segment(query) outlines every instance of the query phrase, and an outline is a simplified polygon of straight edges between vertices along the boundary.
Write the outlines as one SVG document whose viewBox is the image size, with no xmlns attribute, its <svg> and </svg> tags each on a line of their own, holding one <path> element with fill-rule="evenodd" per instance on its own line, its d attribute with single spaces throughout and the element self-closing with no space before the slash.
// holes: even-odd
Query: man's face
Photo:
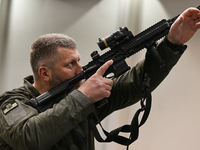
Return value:
<svg viewBox="0 0 200 150">
<path fill-rule="evenodd" d="M 52 71 L 52 75 L 50 83 L 53 88 L 55 86 L 66 80 L 70 79 L 75 76 L 77 75 L 83 70 L 81 65 L 80 64 L 80 55 L 76 49 L 63 48 L 61 47 L 57 49 L 60 56 L 60 60 L 57 62 L 56 63 L 53 70 Z"/>
</svg>

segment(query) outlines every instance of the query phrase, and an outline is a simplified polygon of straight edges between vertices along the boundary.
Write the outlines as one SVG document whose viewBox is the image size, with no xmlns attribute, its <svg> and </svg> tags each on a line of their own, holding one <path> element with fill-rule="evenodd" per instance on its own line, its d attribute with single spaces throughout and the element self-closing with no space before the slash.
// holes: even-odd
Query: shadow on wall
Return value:
<svg viewBox="0 0 200 150">
<path fill-rule="evenodd" d="M 26 26 L 30 28 L 33 25 L 29 24 L 29 19 L 31 24 L 33 21 L 31 20 L 36 20 L 37 22 L 36 21 L 34 28 L 38 27 L 43 28 L 45 33 L 45 30 L 49 32 L 49 30 L 53 32 L 53 31 L 57 31 L 58 29 L 62 29 L 63 26 L 69 27 L 72 25 L 83 16 L 92 8 L 99 3 L 99 0 L 83 0 L 85 1 L 79 0 L 66 0 L 46 1 L 31 1 L 27 2 L 23 0 L 25 2 L 20 2 L 22 3 L 12 1 L 14 9 L 19 9 L 14 11 L 17 13 L 23 13 L 21 12 L 27 13 L 25 16 L 27 20 L 26 19 L 27 24 Z M 14 17 L 21 17 L 16 14 Z M 51 24 L 57 24 L 57 26 L 53 25 Z M 71 13 L 66 13 L 66 12 L 70 12 Z M 24 21 L 26 20 L 21 20 Z"/>
<path fill-rule="evenodd" d="M 199 0 L 194 0 L 190 1 L 190 0 L 185 1 L 181 0 L 167 0 L 169 1 L 163 0 L 159 0 L 163 6 L 164 9 L 165 7 L 165 10 L 170 17 L 174 17 L 175 15 L 179 14 L 185 10 L 186 9 L 190 7 L 198 7 L 200 4 Z M 181 6 L 179 7 L 177 9 L 177 6 Z"/>
<path fill-rule="evenodd" d="M 54 18 L 50 18 L 54 20 L 50 20 L 50 19 L 48 20 L 52 23 L 56 23 L 55 22 L 59 21 L 59 24 L 62 24 L 62 21 L 66 26 L 70 26 L 72 25 L 78 20 L 92 8 L 99 3 L 100 0 L 81 0 L 58 0 L 57 3 L 56 9 L 52 10 L 52 16 L 53 14 L 53 17 L 55 12 L 57 16 L 58 15 L 63 14 L 61 18 L 58 21 L 56 17 Z M 66 13 L 65 9 L 69 9 L 70 14 L 66 14 Z M 47 14 L 47 18 L 49 16 L 51 16 L 51 14 Z M 50 5 L 54 4 L 51 2 L 52 3 L 47 3 Z M 62 10 L 64 11 L 63 13 L 61 12 Z M 59 9 L 59 10 L 57 9 L 58 7 Z M 53 8 L 52 6 L 51 8 Z"/>
</svg>

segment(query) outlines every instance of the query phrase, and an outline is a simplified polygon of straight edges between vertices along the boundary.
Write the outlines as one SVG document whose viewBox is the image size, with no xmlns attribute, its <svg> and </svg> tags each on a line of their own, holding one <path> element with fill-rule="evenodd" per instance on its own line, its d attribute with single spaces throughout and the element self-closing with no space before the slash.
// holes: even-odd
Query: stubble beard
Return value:
<svg viewBox="0 0 200 150">
<path fill-rule="evenodd" d="M 50 85 L 52 88 L 55 87 L 65 81 L 65 80 L 60 79 L 60 77 L 58 77 L 54 72 L 52 75 L 52 80 L 50 81 Z M 83 80 L 75 84 L 73 90 L 78 89 L 84 81 Z"/>
</svg>

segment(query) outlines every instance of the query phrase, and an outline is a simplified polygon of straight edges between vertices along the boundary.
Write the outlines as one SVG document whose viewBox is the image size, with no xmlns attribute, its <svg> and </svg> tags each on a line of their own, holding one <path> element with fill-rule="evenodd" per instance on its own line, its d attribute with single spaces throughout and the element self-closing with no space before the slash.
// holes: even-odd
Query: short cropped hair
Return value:
<svg viewBox="0 0 200 150">
<path fill-rule="evenodd" d="M 63 48 L 76 49 L 77 47 L 76 42 L 70 37 L 66 35 L 62 34 L 52 33 L 53 34 L 48 34 L 40 36 L 32 45 L 31 47 L 30 58 L 30 62 L 34 77 L 35 77 L 36 80 L 39 77 L 38 72 L 39 67 L 42 66 L 46 66 L 50 68 L 52 70 L 56 62 L 60 60 L 59 54 L 57 51 L 58 48 L 63 47 Z"/>
</svg>

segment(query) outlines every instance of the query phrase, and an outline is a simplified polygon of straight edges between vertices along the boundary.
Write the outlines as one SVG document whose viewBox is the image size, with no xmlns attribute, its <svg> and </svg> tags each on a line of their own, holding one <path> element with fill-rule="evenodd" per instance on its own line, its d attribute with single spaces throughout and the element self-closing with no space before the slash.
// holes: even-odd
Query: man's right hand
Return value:
<svg viewBox="0 0 200 150">
<path fill-rule="evenodd" d="M 103 76 L 106 71 L 113 63 L 113 61 L 111 60 L 109 60 L 97 70 L 97 72 L 84 82 L 78 89 L 80 91 L 84 94 L 94 103 L 102 99 L 110 96 L 113 83 L 113 80 L 105 78 Z"/>
</svg>

